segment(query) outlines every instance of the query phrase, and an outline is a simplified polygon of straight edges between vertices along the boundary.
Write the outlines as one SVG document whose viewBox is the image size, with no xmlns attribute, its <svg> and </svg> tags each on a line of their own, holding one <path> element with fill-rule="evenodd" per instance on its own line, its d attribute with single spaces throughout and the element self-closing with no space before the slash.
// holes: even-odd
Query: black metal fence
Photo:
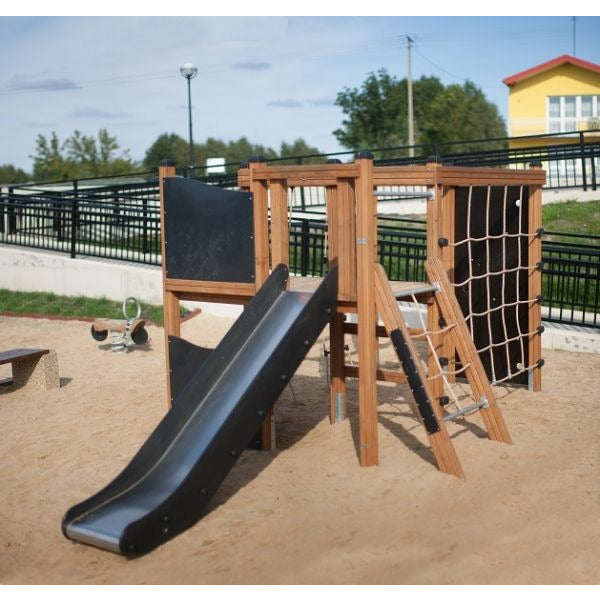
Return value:
<svg viewBox="0 0 600 600">
<path fill-rule="evenodd" d="M 155 265 L 160 264 L 160 218 L 158 204 L 153 198 L 101 199 L 93 197 L 65 198 L 43 195 L 22 196 L 0 195 L 0 243 L 63 252 L 73 257 L 86 256 L 122 260 Z M 542 275 L 545 319 L 550 321 L 581 324 L 600 328 L 600 237 L 548 232 L 542 243 L 543 265 Z M 378 258 L 391 280 L 425 281 L 426 237 L 424 221 L 385 216 L 378 220 Z M 326 223 L 321 217 L 292 218 L 290 225 L 290 268 L 293 273 L 305 276 L 322 276 L 326 268 Z"/>
<path fill-rule="evenodd" d="M 560 241 L 542 240 L 542 293 L 544 300 L 544 319 L 551 322 L 584 324 L 591 327 L 600 327 L 600 236 L 587 236 L 554 232 L 547 232 L 547 236 L 560 237 Z M 585 240 L 587 244 L 581 244 Z"/>
<path fill-rule="evenodd" d="M 160 264 L 160 219 L 158 203 L 145 198 L 128 201 L 122 199 L 66 198 L 43 195 L 22 196 L 16 195 L 1 195 L 0 200 L 0 243 L 69 253 L 71 257 L 86 256 L 124 260 L 149 264 Z"/>
<path fill-rule="evenodd" d="M 401 146 L 373 149 L 377 165 L 412 165 L 424 163 L 433 155 L 448 165 L 481 167 L 502 166 L 516 168 L 527 168 L 532 161 L 540 161 L 547 173 L 546 189 L 580 188 L 585 191 L 598 189 L 600 176 L 600 130 L 587 130 L 553 134 L 460 141 L 414 146 Z M 58 197 L 90 197 L 128 200 L 142 198 L 157 199 L 159 191 L 156 171 L 147 171 L 112 177 L 89 178 L 55 182 L 32 183 L 6 186 L 7 193 L 24 195 L 49 193 Z M 206 175 L 204 167 L 179 169 L 178 174 L 235 190 L 237 185 L 236 172 L 242 163 L 223 164 L 226 173 Z M 316 188 L 299 188 L 294 191 L 292 198 L 293 205 L 302 211 L 324 205 L 325 199 L 324 189 Z M 271 159 L 270 164 L 301 164 L 322 163 L 331 158 L 352 161 L 356 151 L 346 151 L 333 153 Z M 468 150 L 475 147 L 479 150 Z M 412 148 L 414 156 L 410 156 Z"/>
</svg>

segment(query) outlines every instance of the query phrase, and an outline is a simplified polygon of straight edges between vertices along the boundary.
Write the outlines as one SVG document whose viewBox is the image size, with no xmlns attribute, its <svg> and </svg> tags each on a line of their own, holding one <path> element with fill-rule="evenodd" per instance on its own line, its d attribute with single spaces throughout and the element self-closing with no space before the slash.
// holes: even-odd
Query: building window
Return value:
<svg viewBox="0 0 600 600">
<path fill-rule="evenodd" d="M 600 96 L 596 95 L 587 95 L 583 96 L 548 96 L 547 112 L 548 118 L 547 128 L 549 133 L 570 132 L 592 128 L 590 121 L 600 118 Z"/>
</svg>

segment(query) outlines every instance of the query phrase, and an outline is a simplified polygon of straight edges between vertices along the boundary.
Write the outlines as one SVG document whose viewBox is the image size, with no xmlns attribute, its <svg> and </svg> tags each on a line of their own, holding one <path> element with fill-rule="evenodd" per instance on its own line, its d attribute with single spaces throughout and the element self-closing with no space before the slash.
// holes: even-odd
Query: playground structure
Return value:
<svg viewBox="0 0 600 600">
<path fill-rule="evenodd" d="M 359 461 L 364 467 L 379 463 L 377 428 L 377 379 L 408 384 L 414 401 L 415 414 L 425 428 L 439 470 L 461 477 L 465 476 L 444 423 L 478 411 L 491 440 L 511 442 L 490 384 L 525 376 L 532 390 L 541 389 L 540 318 L 541 187 L 545 173 L 538 169 L 524 170 L 450 168 L 433 162 L 419 167 L 374 167 L 371 155 L 362 153 L 353 164 L 333 163 L 315 166 L 272 167 L 254 159 L 238 173 L 240 192 L 232 192 L 174 176 L 174 166 L 166 161 L 160 167 L 167 386 L 170 410 L 123 472 L 100 492 L 69 510 L 63 520 L 63 533 L 71 539 L 130 556 L 142 555 L 194 524 L 241 452 L 249 445 L 259 428 L 262 448 L 275 446 L 273 405 L 326 324 L 330 327 L 330 418 L 333 423 L 346 417 L 346 377 L 358 377 Z M 429 283 L 390 282 L 376 259 L 376 195 L 383 186 L 422 186 L 428 199 L 427 268 Z M 288 190 L 298 186 L 324 186 L 327 194 L 329 273 L 322 279 L 289 277 Z M 245 304 L 245 310 L 215 350 L 200 348 L 180 337 L 179 300 Z M 420 328 L 408 328 L 397 303 L 408 298 L 427 305 L 427 318 Z M 403 370 L 382 369 L 378 366 L 378 337 L 389 337 Z M 466 377 L 473 394 L 473 404 L 463 407 L 452 397 L 451 383 L 458 375 Z M 344 364 L 345 334 L 358 335 L 358 368 Z M 421 363 L 412 338 L 428 343 L 427 370 Z M 356 314 L 356 323 L 345 322 L 346 314 Z"/>
<path fill-rule="evenodd" d="M 110 333 L 110 344 L 112 352 L 127 352 L 130 346 L 141 345 L 148 343 L 148 333 L 145 327 L 145 320 L 141 318 L 141 306 L 135 297 L 129 297 L 124 300 L 122 308 L 125 319 L 107 319 L 99 318 L 95 320 L 90 329 L 91 335 L 95 340 L 100 342 L 106 340 Z M 136 313 L 135 317 L 129 317 L 127 310 L 127 305 L 132 302 L 136 305 Z"/>
<path fill-rule="evenodd" d="M 398 167 L 375 167 L 368 153 L 349 165 L 333 161 L 323 165 L 268 167 L 261 158 L 253 159 L 237 173 L 239 187 L 253 195 L 245 217 L 235 216 L 249 225 L 251 209 L 252 228 L 244 247 L 228 246 L 229 257 L 222 266 L 187 279 L 170 270 L 169 249 L 165 247 L 163 270 L 167 373 L 171 374 L 167 390 L 170 403 L 173 369 L 169 340 L 179 336 L 179 299 L 246 304 L 265 280 L 272 265 L 289 264 L 289 191 L 298 187 L 322 187 L 326 189 L 328 231 L 327 248 L 329 265 L 337 265 L 339 274 L 337 306 L 330 324 L 330 416 L 332 423 L 346 418 L 346 376 L 359 377 L 360 464 L 366 466 L 378 464 L 376 379 L 405 383 L 404 374 L 377 368 L 377 335 L 387 335 L 377 324 L 377 310 L 383 299 L 375 299 L 376 229 L 377 195 L 415 197 L 419 192 L 393 192 L 390 188 L 421 187 L 427 199 L 427 256 L 440 261 L 443 269 L 430 264 L 427 271 L 445 272 L 459 302 L 466 321 L 490 381 L 497 383 L 509 380 L 528 384 L 531 390 L 541 390 L 541 189 L 546 175 L 538 166 L 528 170 L 448 167 L 433 161 L 424 166 Z M 428 365 L 433 374 L 445 365 L 449 383 L 466 367 L 456 360 L 456 336 L 440 327 L 441 309 L 431 291 L 414 295 L 405 292 L 422 288 L 422 283 L 394 282 L 394 296 L 427 302 L 428 322 L 416 335 L 431 332 Z M 358 333 L 359 368 L 344 364 L 344 334 Z M 167 163 L 159 168 L 160 179 L 168 187 L 186 188 L 186 181 L 174 178 L 175 168 Z M 262 448 L 272 448 L 275 440 L 273 414 L 262 428 Z M 430 396 L 445 401 L 443 376 L 431 375 Z M 231 261 L 250 260 L 253 251 L 254 261 L 245 265 L 245 277 L 226 272 Z M 291 289 L 310 290 L 316 283 L 313 278 L 290 278 Z M 166 212 L 179 201 L 163 191 L 161 197 Z M 346 313 L 356 313 L 358 325 L 344 322 Z M 200 260 L 204 243 L 194 250 L 186 249 Z M 236 240 L 236 226 L 228 237 Z M 171 239 L 167 221 L 166 239 Z M 486 386 L 488 400 L 492 389 Z"/>
</svg>

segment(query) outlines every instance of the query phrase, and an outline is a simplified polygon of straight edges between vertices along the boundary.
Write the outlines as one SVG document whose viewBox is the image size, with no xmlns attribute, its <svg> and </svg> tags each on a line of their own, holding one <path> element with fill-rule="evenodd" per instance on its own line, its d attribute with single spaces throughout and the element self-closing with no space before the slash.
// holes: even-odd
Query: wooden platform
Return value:
<svg viewBox="0 0 600 600">
<path fill-rule="evenodd" d="M 290 291 L 307 292 L 313 293 L 323 279 L 319 277 L 312 277 L 290 276 Z M 422 288 L 428 284 L 421 282 L 397 281 L 391 282 L 392 292 L 397 293 L 408 290 Z M 338 312 L 347 312 L 351 313 L 356 312 L 356 300 L 339 301 Z M 419 302 L 428 303 L 427 294 L 417 294 L 417 299 Z M 407 301 L 411 300 L 407 297 Z"/>
</svg>

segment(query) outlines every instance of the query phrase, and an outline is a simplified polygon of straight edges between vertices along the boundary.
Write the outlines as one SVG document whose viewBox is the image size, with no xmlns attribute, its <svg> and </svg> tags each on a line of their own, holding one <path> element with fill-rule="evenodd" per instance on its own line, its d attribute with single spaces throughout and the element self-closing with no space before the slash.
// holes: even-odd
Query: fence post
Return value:
<svg viewBox="0 0 600 600">
<path fill-rule="evenodd" d="M 595 191 L 597 190 L 596 169 L 596 157 L 594 149 L 592 149 L 591 158 L 591 176 L 592 190 Z"/>
<path fill-rule="evenodd" d="M 78 209 L 78 201 L 75 197 L 73 200 L 72 198 L 71 217 L 71 241 L 70 258 L 76 258 L 76 251 L 77 231 Z"/>
<path fill-rule="evenodd" d="M 142 230 L 142 251 L 144 258 L 148 251 L 148 200 L 146 196 L 144 196 L 142 202 L 143 209 Z"/>
<path fill-rule="evenodd" d="M 7 205 L 8 198 L 11 190 L 10 186 L 8 189 L 8 194 L 4 195 L 3 193 L 0 199 L 0 233 L 5 233 L 5 213 Z"/>
<path fill-rule="evenodd" d="M 309 227 L 309 221 L 305 219 L 302 220 L 301 233 L 301 243 L 300 264 L 300 268 L 301 276 L 306 277 L 308 273 L 309 251 L 309 236 L 310 232 Z"/>
<path fill-rule="evenodd" d="M 8 234 L 13 235 L 17 233 L 17 220 L 16 209 L 14 205 L 16 202 L 14 198 L 9 198 L 8 202 L 9 206 L 7 207 L 8 227 Z"/>
<path fill-rule="evenodd" d="M 301 208 L 302 212 L 305 212 L 306 207 L 305 202 L 305 193 L 304 186 L 300 186 L 300 192 Z M 303 161 L 301 157 L 299 157 L 296 161 L 298 165 L 302 165 Z"/>
<path fill-rule="evenodd" d="M 586 163 L 585 153 L 585 149 L 584 132 L 579 132 L 579 136 L 580 140 L 579 142 L 581 155 L 582 172 L 583 184 L 583 191 L 587 191 Z"/>
</svg>

